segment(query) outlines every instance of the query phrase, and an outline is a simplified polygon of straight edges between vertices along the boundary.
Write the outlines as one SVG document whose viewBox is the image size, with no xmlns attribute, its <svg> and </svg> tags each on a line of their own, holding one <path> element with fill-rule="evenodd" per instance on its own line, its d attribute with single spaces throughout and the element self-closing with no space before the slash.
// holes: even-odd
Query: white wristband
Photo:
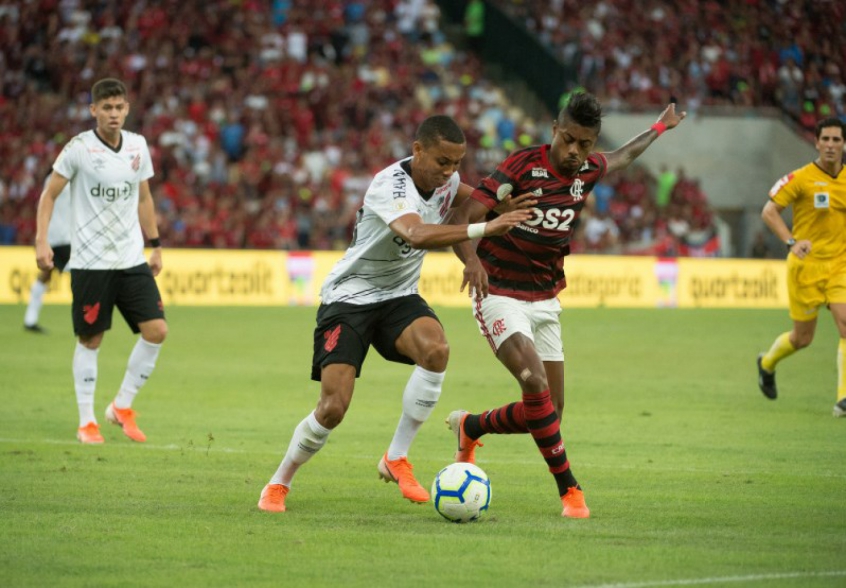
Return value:
<svg viewBox="0 0 846 588">
<path fill-rule="evenodd" d="M 467 234 L 469 239 L 478 239 L 484 237 L 485 233 L 485 228 L 487 223 L 477 223 L 473 224 L 469 224 L 467 228 Z"/>
</svg>

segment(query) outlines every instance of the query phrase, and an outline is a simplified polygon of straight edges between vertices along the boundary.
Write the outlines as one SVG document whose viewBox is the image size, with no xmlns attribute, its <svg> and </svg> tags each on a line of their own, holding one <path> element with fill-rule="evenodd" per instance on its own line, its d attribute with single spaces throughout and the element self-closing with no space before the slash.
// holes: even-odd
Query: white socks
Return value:
<svg viewBox="0 0 846 588">
<path fill-rule="evenodd" d="M 410 447 L 418 431 L 434 409 L 440 396 L 445 374 L 429 371 L 419 366 L 416 366 L 406 386 L 403 397 L 403 412 L 388 450 L 388 460 L 394 460 L 403 457 L 407 457 Z"/>
<path fill-rule="evenodd" d="M 154 368 L 162 345 L 151 343 L 140 337 L 130 355 L 122 385 L 114 401 L 116 407 L 122 409 L 130 408 L 137 392 L 146 382 Z"/>
<path fill-rule="evenodd" d="M 29 303 L 25 312 L 24 321 L 24 326 L 33 326 L 37 324 L 43 303 L 43 296 L 47 289 L 47 286 L 39 280 L 35 280 L 31 287 Z"/>
<path fill-rule="evenodd" d="M 73 369 L 74 383 L 78 407 L 80 428 L 91 422 L 96 423 L 93 406 L 97 375 L 97 362 L 98 350 L 90 350 L 77 341 L 73 359 Z"/>
<path fill-rule="evenodd" d="M 320 450 L 325 444 L 331 430 L 324 427 L 318 423 L 313 411 L 296 427 L 285 456 L 276 472 L 270 480 L 270 484 L 282 484 L 290 488 L 292 479 L 298 468 Z"/>
</svg>

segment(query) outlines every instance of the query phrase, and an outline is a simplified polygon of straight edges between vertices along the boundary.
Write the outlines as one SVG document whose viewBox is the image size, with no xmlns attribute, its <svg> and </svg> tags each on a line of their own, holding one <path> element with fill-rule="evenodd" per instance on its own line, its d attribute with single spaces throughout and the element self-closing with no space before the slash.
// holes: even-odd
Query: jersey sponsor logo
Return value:
<svg viewBox="0 0 846 588">
<path fill-rule="evenodd" d="M 777 181 L 769 191 L 769 196 L 773 197 L 784 187 L 793 179 L 793 172 L 784 176 Z"/>
<path fill-rule="evenodd" d="M 814 194 L 814 207 L 818 209 L 824 208 L 825 209 L 829 208 L 830 202 L 830 198 L 828 193 L 824 193 L 820 192 Z"/>
<path fill-rule="evenodd" d="M 98 302 L 93 305 L 83 305 L 83 318 L 86 323 L 90 324 L 94 324 L 98 317 L 100 309 L 100 303 Z"/>
<path fill-rule="evenodd" d="M 575 211 L 571 209 L 550 208 L 545 211 L 534 207 L 531 211 L 534 215 L 524 223 L 530 227 L 540 226 L 543 228 L 564 231 L 570 230 L 570 226 L 576 215 Z M 536 233 L 537 229 L 529 231 Z"/>
<path fill-rule="evenodd" d="M 91 197 L 100 198 L 108 202 L 112 202 L 119 198 L 126 200 L 132 195 L 132 184 L 129 182 L 121 182 L 123 183 L 113 186 L 105 186 L 98 184 L 91 188 L 90 193 Z"/>
<path fill-rule="evenodd" d="M 341 326 L 339 323 L 334 329 L 328 330 L 324 333 L 325 342 L 324 345 L 324 349 L 328 352 L 333 351 L 337 345 L 338 341 L 341 331 Z"/>
<path fill-rule="evenodd" d="M 531 193 L 535 195 L 536 196 L 542 196 L 543 194 L 543 190 L 542 188 L 538 188 Z"/>
<path fill-rule="evenodd" d="M 507 329 L 505 323 L 504 319 L 496 319 L 493 323 L 491 331 L 494 336 L 499 336 L 506 332 Z"/>
<path fill-rule="evenodd" d="M 544 168 L 534 168 L 530 171 L 533 178 L 549 178 L 548 171 Z"/>
<path fill-rule="evenodd" d="M 571 186 L 570 191 L 570 195 L 577 201 L 583 200 L 584 183 L 580 178 L 576 178 Z"/>
</svg>

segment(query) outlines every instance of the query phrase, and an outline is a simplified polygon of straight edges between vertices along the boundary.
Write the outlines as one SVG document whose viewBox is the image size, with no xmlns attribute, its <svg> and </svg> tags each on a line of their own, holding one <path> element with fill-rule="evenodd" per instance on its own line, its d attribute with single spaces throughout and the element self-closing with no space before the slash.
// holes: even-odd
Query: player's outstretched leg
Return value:
<svg viewBox="0 0 846 588">
<path fill-rule="evenodd" d="M 778 394 L 776 385 L 775 374 L 774 370 L 772 372 L 765 370 L 762 364 L 763 353 L 760 353 L 757 358 L 758 378 L 758 384 L 761 391 L 766 397 L 772 400 L 776 399 Z"/>
<path fill-rule="evenodd" d="M 457 410 L 450 413 L 445 421 L 446 424 L 456 436 L 457 440 L 457 449 L 454 456 L 454 461 L 475 464 L 475 448 L 484 446 L 476 439 L 470 438 L 467 434 L 464 426 L 470 413 L 463 410 Z"/>
<path fill-rule="evenodd" d="M 386 482 L 394 482 L 398 484 L 403 497 L 413 502 L 420 503 L 428 502 L 430 498 L 429 492 L 421 486 L 414 476 L 413 471 L 413 467 L 406 457 L 401 457 L 394 460 L 389 460 L 387 452 L 380 460 L 377 467 L 380 477 Z"/>
</svg>

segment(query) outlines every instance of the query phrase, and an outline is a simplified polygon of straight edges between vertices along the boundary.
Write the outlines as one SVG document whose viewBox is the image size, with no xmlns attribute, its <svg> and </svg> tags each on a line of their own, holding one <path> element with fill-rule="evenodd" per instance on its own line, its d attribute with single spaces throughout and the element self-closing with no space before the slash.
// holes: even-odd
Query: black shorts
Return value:
<svg viewBox="0 0 846 588">
<path fill-rule="evenodd" d="M 116 305 L 130 327 L 135 334 L 140 332 L 138 324 L 146 321 L 164 318 L 163 304 L 157 285 L 148 264 L 144 263 L 137 266 L 121 270 L 85 270 L 75 269 L 71 270 L 72 310 L 74 332 L 78 335 L 94 335 L 110 329 L 113 310 Z"/>
<path fill-rule="evenodd" d="M 71 249 L 70 245 L 59 245 L 51 247 L 54 253 L 53 260 L 54 267 L 60 272 L 62 272 L 69 261 Z"/>
<path fill-rule="evenodd" d="M 359 305 L 344 303 L 321 304 L 317 312 L 317 324 L 314 334 L 314 350 L 311 379 L 320 382 L 322 368 L 330 364 L 348 364 L 356 367 L 356 377 L 360 376 L 362 366 L 371 345 L 388 361 L 413 365 L 414 361 L 396 350 L 396 341 L 406 327 L 419 317 L 430 317 L 439 320 L 435 313 L 422 297 L 415 294 L 378 303 Z"/>
</svg>

